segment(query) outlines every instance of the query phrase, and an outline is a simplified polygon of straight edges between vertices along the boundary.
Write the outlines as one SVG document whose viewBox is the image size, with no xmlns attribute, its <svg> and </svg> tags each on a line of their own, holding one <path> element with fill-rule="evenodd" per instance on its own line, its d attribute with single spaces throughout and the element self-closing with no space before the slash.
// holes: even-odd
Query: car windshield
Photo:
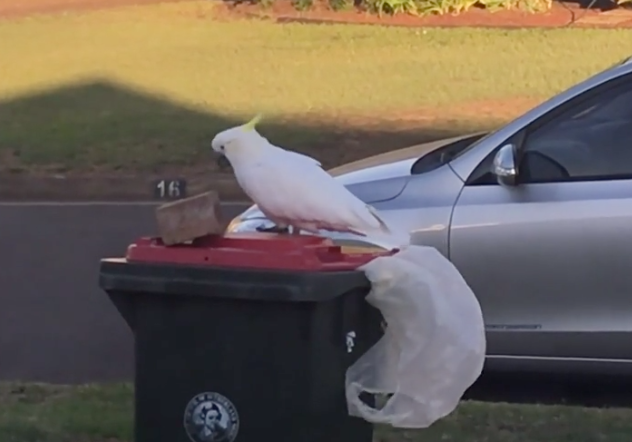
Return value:
<svg viewBox="0 0 632 442">
<path fill-rule="evenodd" d="M 482 142 L 483 141 L 487 138 L 495 133 L 495 131 L 491 131 L 469 145 L 465 146 L 465 148 L 455 153 L 451 156 L 449 158 L 445 158 L 445 162 L 449 162 L 459 157 L 470 150 L 475 146 Z"/>
<path fill-rule="evenodd" d="M 415 162 L 411 168 L 411 174 L 415 175 L 428 172 L 437 168 L 449 162 L 459 153 L 473 143 L 474 143 L 484 136 L 483 132 L 458 139 L 434 150 L 422 156 Z"/>
</svg>

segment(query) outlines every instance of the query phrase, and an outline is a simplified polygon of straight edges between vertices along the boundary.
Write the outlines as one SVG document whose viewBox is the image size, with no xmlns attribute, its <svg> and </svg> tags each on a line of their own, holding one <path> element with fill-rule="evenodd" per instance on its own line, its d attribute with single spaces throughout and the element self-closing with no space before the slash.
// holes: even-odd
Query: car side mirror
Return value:
<svg viewBox="0 0 632 442">
<path fill-rule="evenodd" d="M 500 185 L 507 186 L 515 186 L 517 183 L 518 174 L 516 162 L 515 148 L 513 144 L 508 144 L 501 147 L 496 154 L 493 161 L 493 168 L 492 172 Z"/>
</svg>

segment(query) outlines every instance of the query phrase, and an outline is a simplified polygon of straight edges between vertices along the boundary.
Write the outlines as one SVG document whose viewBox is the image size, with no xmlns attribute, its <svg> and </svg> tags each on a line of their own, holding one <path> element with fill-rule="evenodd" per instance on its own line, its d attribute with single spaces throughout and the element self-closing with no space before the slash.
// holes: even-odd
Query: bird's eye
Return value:
<svg viewBox="0 0 632 442">
<path fill-rule="evenodd" d="M 223 151 L 225 150 L 225 146 L 223 144 L 221 147 L 220 145 L 220 150 Z"/>
</svg>

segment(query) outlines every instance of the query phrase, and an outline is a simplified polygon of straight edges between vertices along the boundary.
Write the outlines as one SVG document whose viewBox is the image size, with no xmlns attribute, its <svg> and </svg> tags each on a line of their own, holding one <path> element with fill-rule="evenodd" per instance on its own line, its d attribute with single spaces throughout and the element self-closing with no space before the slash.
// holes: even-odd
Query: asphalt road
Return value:
<svg viewBox="0 0 632 442">
<path fill-rule="evenodd" d="M 0 380 L 13 380 L 73 383 L 131 380 L 133 375 L 132 334 L 104 292 L 97 287 L 99 258 L 122 256 L 128 244 L 137 238 L 155 233 L 154 213 L 155 203 L 0 203 L 0 344 Z M 224 217 L 233 217 L 245 208 L 244 204 L 235 203 L 223 205 Z"/>
</svg>

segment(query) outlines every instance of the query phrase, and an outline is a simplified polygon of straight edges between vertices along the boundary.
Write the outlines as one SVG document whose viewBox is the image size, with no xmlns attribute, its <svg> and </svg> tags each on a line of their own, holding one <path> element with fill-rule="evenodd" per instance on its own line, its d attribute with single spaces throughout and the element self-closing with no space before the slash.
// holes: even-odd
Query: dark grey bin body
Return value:
<svg viewBox="0 0 632 442">
<path fill-rule="evenodd" d="M 369 442 L 372 438 L 372 424 L 348 416 L 344 387 L 346 369 L 379 339 L 381 315 L 364 300 L 371 286 L 360 271 L 339 271 L 318 273 L 219 268 L 127 262 L 123 260 L 102 260 L 99 284 L 108 294 L 135 334 L 135 442 L 260 442 L 264 439 L 282 442 Z M 352 349 L 348 345 L 348 333 L 354 334 Z"/>
</svg>

